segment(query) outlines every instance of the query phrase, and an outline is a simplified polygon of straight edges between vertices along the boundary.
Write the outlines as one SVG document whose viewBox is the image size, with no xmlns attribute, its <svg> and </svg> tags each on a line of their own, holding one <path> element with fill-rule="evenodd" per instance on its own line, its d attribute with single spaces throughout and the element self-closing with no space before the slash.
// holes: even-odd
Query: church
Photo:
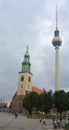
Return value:
<svg viewBox="0 0 69 130">
<path fill-rule="evenodd" d="M 12 113 L 13 111 L 22 112 L 23 110 L 23 100 L 24 96 L 28 94 L 33 91 L 33 92 L 37 92 L 35 93 L 39 94 L 43 93 L 43 90 L 38 88 L 39 87 L 32 86 L 32 77 L 31 68 L 30 57 L 28 47 L 27 45 L 26 51 L 24 57 L 24 59 L 22 63 L 21 70 L 18 75 L 18 86 L 17 90 L 12 98 L 10 105 L 10 109 Z"/>
</svg>

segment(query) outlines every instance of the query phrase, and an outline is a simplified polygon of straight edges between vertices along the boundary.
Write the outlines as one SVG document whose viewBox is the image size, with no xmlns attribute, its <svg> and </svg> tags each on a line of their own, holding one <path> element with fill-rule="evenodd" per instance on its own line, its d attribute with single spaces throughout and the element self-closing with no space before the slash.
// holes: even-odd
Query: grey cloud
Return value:
<svg viewBox="0 0 69 130">
<path fill-rule="evenodd" d="M 21 69 L 21 62 L 23 61 L 25 50 L 28 43 L 29 48 L 30 58 L 32 66 L 31 70 L 33 74 L 33 85 L 39 87 L 47 89 L 47 90 L 50 89 L 54 90 L 54 86 L 55 66 L 55 50 L 51 43 L 54 36 L 55 24 L 55 7 L 56 3 L 55 0 L 49 2 L 49 0 L 45 1 L 41 0 L 34 0 L 36 1 L 30 0 L 11 0 L 13 1 L 5 0 L 0 0 L 0 49 L 0 86 L 1 90 L 0 93 L 1 97 L 2 95 L 6 97 L 6 100 L 10 100 L 14 93 L 17 89 L 18 77 L 18 73 Z M 64 88 L 68 90 L 69 83 L 68 80 L 69 75 L 68 73 L 69 63 L 67 58 L 69 54 L 69 50 L 68 45 L 69 42 L 68 37 L 68 32 L 69 28 L 68 21 L 69 21 L 68 17 L 69 11 L 64 9 L 68 8 L 68 0 L 66 2 L 62 0 L 60 1 L 62 2 L 58 1 L 59 5 L 59 19 L 60 17 L 58 24 L 59 22 L 60 35 L 62 39 L 62 36 L 64 40 L 62 46 L 61 48 L 60 46 L 60 62 L 61 82 L 61 86 L 64 90 Z"/>
</svg>

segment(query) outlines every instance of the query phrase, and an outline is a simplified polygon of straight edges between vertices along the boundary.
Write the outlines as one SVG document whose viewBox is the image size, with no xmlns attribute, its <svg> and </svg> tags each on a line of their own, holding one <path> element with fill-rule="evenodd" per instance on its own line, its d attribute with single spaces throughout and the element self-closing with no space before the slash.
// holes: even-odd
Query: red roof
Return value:
<svg viewBox="0 0 69 130">
<path fill-rule="evenodd" d="M 42 94 L 43 92 L 43 90 L 36 87 L 32 86 L 32 91 L 36 92 L 38 94 Z"/>
</svg>

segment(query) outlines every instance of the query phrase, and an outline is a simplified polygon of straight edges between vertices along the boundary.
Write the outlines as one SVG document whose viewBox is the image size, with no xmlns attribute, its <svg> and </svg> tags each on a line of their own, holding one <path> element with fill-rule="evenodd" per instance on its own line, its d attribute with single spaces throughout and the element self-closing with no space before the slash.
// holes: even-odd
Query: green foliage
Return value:
<svg viewBox="0 0 69 130">
<path fill-rule="evenodd" d="M 61 115 L 62 112 L 67 110 L 67 98 L 66 94 L 64 90 L 59 90 L 61 91 L 56 91 L 53 95 L 54 103 L 57 110 L 57 113 L 58 111 Z"/>
<path fill-rule="evenodd" d="M 42 94 L 41 101 L 41 107 L 42 109 L 41 110 L 47 114 L 52 107 L 52 96 L 50 92 L 45 92 Z"/>
<path fill-rule="evenodd" d="M 29 93 L 31 94 L 26 95 L 23 101 L 23 107 L 27 109 L 28 110 L 31 115 L 32 113 L 33 108 L 35 108 L 36 107 L 37 95 L 38 97 L 37 93 L 33 92 Z"/>
<path fill-rule="evenodd" d="M 66 103 L 67 109 L 65 110 L 69 111 L 69 92 L 67 92 L 66 95 L 67 101 L 67 105 Z"/>
<path fill-rule="evenodd" d="M 59 111 L 60 115 L 61 115 L 63 111 L 65 111 L 69 110 L 69 92 L 65 93 L 65 91 L 63 90 L 57 91 L 54 93 L 53 94 L 51 90 L 47 92 L 45 90 L 42 94 L 38 95 L 37 93 L 33 92 L 32 92 L 24 97 L 23 103 L 23 107 L 29 111 L 29 114 L 32 114 L 32 112 L 37 113 L 38 113 L 38 111 L 46 113 L 46 116 L 48 112 L 49 114 L 49 111 L 54 107 L 56 111 L 57 109 L 57 114 Z"/>
</svg>

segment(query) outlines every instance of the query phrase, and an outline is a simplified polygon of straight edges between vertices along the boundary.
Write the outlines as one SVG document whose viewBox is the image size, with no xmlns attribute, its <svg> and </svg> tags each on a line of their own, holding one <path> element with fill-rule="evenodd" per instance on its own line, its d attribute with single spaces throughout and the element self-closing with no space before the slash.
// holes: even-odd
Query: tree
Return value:
<svg viewBox="0 0 69 130">
<path fill-rule="evenodd" d="M 31 93 L 25 96 L 23 102 L 23 107 L 29 111 L 29 114 L 32 114 L 32 111 L 35 110 L 33 109 L 38 107 L 36 107 L 37 105 L 37 97 L 38 97 L 37 93 L 33 92 L 31 92 Z"/>
<path fill-rule="evenodd" d="M 36 103 L 37 105 L 36 104 L 37 110 L 38 111 L 42 111 L 41 107 L 42 108 L 41 104 L 42 105 L 41 103 L 42 95 L 41 93 L 40 95 L 38 95 Z"/>
<path fill-rule="evenodd" d="M 66 93 L 67 101 L 67 105 L 66 103 L 67 109 L 65 110 L 69 111 L 69 92 Z"/>
<path fill-rule="evenodd" d="M 44 92 L 41 96 L 41 111 L 46 113 L 47 114 L 50 110 L 52 107 L 52 95 L 51 91 L 47 92 Z"/>
<path fill-rule="evenodd" d="M 52 91 L 48 91 L 46 94 L 46 104 L 45 113 L 48 113 L 52 108 Z"/>
<path fill-rule="evenodd" d="M 66 99 L 66 94 L 64 90 L 59 90 L 61 91 L 56 91 L 53 95 L 54 105 L 55 103 L 55 107 L 57 110 L 57 114 L 59 111 L 60 115 L 61 117 L 62 112 L 66 110 L 67 99 L 66 101 L 67 97 Z"/>
</svg>

